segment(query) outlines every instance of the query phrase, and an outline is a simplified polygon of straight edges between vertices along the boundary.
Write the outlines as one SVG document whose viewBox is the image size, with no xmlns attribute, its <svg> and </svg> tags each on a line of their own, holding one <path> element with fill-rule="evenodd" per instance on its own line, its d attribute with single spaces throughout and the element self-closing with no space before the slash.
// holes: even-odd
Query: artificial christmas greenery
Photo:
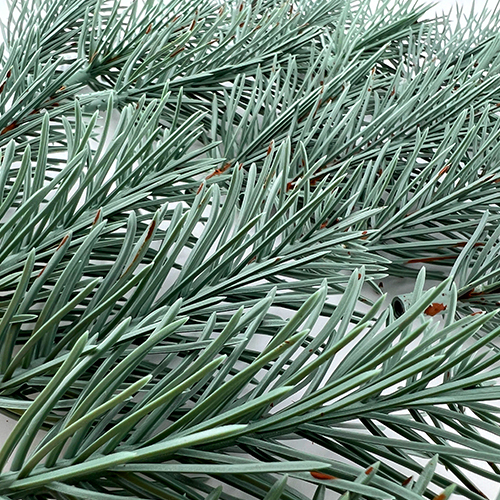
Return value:
<svg viewBox="0 0 500 500">
<path fill-rule="evenodd" d="M 369 1 L 303 0 L 298 2 L 187 0 L 162 1 L 16 0 L 1 19 L 4 42 L 0 49 L 0 404 L 2 413 L 19 420 L 0 450 L 0 499 L 169 499 L 367 499 L 484 499 L 483 484 L 500 482 L 499 360 L 497 307 L 500 300 L 500 120 L 500 58 L 499 13 L 459 16 L 455 26 L 447 15 L 426 21 L 426 9 L 405 1 L 371 7 Z M 403 278 L 413 278 L 415 291 L 391 304 L 382 293 Z"/>
</svg>

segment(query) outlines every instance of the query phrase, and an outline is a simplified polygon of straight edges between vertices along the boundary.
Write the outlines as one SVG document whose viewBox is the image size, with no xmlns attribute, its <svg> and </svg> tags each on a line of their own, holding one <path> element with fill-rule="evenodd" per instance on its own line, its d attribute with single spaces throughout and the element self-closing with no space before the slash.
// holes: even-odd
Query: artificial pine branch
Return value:
<svg viewBox="0 0 500 500">
<path fill-rule="evenodd" d="M 498 183 L 499 179 L 499 12 L 460 16 L 456 27 L 449 16 L 426 19 L 426 9 L 407 1 L 370 7 L 370 2 L 190 2 L 29 0 L 12 2 L 0 21 L 4 41 L 0 48 L 0 410 L 18 422 L 0 449 L 0 499 L 232 499 L 301 500 L 307 498 L 446 500 L 453 494 L 474 500 L 484 498 L 481 480 L 500 484 L 498 387 L 499 367 L 497 306 L 500 298 Z M 413 277 L 414 292 L 390 306 L 380 284 Z"/>
</svg>

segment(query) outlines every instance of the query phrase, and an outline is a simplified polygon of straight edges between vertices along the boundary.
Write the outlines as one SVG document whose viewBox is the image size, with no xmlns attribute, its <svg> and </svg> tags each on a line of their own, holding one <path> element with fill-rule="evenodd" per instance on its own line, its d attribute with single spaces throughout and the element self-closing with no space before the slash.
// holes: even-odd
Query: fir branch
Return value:
<svg viewBox="0 0 500 500">
<path fill-rule="evenodd" d="M 476 500 L 485 496 L 473 475 L 499 484 L 498 445 L 498 351 L 498 167 L 498 11 L 462 17 L 455 28 L 447 16 L 422 21 L 427 8 L 406 1 L 394 6 L 387 2 L 285 2 L 145 2 L 37 0 L 11 3 L 1 29 L 5 40 L 0 50 L 0 410 L 19 421 L 0 450 L 0 492 L 5 499 L 234 499 L 324 499 L 330 490 L 349 498 L 447 499 L 454 493 Z M 386 305 L 379 281 L 412 276 L 415 290 L 397 309 Z M 305 442 L 313 442 L 318 453 L 305 450 Z"/>
</svg>

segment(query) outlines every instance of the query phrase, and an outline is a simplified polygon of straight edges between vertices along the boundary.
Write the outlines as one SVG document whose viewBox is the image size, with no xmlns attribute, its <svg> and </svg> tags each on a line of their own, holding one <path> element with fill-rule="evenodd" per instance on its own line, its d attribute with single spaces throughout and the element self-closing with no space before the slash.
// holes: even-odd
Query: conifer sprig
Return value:
<svg viewBox="0 0 500 500">
<path fill-rule="evenodd" d="M 497 306 L 500 298 L 498 228 L 499 135 L 499 12 L 460 16 L 456 27 L 447 15 L 426 21 L 426 8 L 408 1 L 370 6 L 370 1 L 228 2 L 84 0 L 16 0 L 1 19 L 0 84 L 0 410 L 18 422 L 0 450 L 0 498 L 9 500 L 228 499 L 302 500 L 308 498 L 445 500 L 452 495 L 481 500 L 483 482 L 500 483 L 498 391 L 499 363 Z M 380 280 L 394 283 L 399 277 L 414 278 L 414 291 L 396 308 L 387 303 Z"/>
</svg>

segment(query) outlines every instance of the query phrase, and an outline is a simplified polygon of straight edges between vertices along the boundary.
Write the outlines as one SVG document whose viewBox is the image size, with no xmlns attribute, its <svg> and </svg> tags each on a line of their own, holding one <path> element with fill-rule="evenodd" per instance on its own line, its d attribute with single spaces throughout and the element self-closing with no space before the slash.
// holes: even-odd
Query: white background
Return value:
<svg viewBox="0 0 500 500">
<path fill-rule="evenodd" d="M 469 14 L 472 6 L 475 5 L 474 10 L 479 11 L 486 7 L 490 10 L 494 9 L 497 4 L 497 0 L 476 0 L 474 3 L 473 0 L 439 0 L 436 5 L 430 10 L 428 15 L 440 14 L 444 11 L 446 13 L 458 6 L 462 6 L 464 14 Z M 498 486 L 488 482 L 480 477 L 474 482 L 489 498 L 494 499 L 500 490 Z M 15 422 L 0 414 L 0 447 L 16 423 Z M 4 20 L 7 15 L 6 0 L 0 0 L 0 20 Z M 409 292 L 411 287 L 402 289 L 395 290 L 395 294 Z M 453 499 L 460 498 L 453 496 Z M 24 0 L 17 0 L 21 2 Z"/>
</svg>

